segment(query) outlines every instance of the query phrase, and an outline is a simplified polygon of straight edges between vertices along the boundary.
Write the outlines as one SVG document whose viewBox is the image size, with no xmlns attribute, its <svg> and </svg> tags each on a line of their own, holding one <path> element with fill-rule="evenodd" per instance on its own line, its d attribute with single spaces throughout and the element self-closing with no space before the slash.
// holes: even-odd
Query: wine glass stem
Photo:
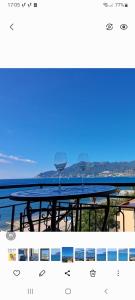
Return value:
<svg viewBox="0 0 135 300">
<path fill-rule="evenodd" d="M 59 173 L 59 191 L 61 191 L 61 170 Z"/>
</svg>

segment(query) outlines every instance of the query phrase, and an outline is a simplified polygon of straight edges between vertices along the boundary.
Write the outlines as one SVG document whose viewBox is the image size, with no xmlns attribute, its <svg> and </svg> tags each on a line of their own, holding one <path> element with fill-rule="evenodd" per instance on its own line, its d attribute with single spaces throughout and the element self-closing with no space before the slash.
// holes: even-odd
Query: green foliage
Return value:
<svg viewBox="0 0 135 300">
<path fill-rule="evenodd" d="M 82 215 L 82 231 L 101 231 L 102 229 L 103 223 L 104 221 L 105 211 L 102 207 L 102 209 L 94 209 L 83 210 Z M 118 208 L 117 207 L 111 207 L 109 213 L 109 215 L 107 225 L 107 231 L 115 231 L 116 229 L 116 213 L 118 210 Z M 116 205 L 114 206 L 119 205 L 122 203 L 123 203 L 123 199 L 121 200 L 122 199 L 113 200 L 112 198 L 111 203 L 110 201 L 111 206 Z M 102 203 L 104 205 L 106 205 L 106 202 Z M 94 206 L 92 207 L 94 208 Z"/>
</svg>

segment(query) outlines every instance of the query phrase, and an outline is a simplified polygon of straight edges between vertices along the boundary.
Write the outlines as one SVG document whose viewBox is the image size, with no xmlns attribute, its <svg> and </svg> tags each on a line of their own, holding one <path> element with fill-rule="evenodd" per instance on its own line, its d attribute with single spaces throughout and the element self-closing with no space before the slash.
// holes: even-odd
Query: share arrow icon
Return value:
<svg viewBox="0 0 135 300">
<path fill-rule="evenodd" d="M 70 270 L 69 270 L 65 272 L 65 275 L 70 276 Z"/>
</svg>

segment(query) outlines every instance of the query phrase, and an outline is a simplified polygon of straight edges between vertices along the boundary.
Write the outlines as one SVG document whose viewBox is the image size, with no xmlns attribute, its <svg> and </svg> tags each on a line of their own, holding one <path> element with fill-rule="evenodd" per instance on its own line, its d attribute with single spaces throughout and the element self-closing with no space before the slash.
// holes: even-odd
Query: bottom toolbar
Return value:
<svg viewBox="0 0 135 300">
<path fill-rule="evenodd" d="M 135 260 L 135 233 L 129 233 L 121 234 L 117 233 L 37 233 L 6 233 L 2 232 L 0 235 L 1 252 L 0 257 L 0 267 L 1 297 L 5 299 L 10 298 L 16 300 L 26 300 L 30 298 L 33 300 L 48 299 L 58 299 L 63 300 L 67 299 L 72 299 L 82 300 L 83 297 L 87 298 L 114 299 L 129 297 L 134 296 Z"/>
</svg>

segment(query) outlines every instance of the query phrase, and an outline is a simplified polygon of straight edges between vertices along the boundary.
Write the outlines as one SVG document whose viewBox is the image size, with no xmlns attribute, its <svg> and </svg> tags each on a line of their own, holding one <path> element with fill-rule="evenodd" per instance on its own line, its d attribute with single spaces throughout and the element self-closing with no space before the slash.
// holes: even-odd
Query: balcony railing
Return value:
<svg viewBox="0 0 135 300">
<path fill-rule="evenodd" d="M 104 218 L 106 207 L 106 199 L 103 197 L 97 198 L 96 199 L 90 198 L 92 199 L 82 200 L 76 208 L 75 202 L 70 201 L 59 201 L 57 204 L 57 215 L 56 222 L 58 231 L 102 231 L 102 226 Z M 103 182 L 101 183 L 93 182 L 91 183 L 87 183 L 87 185 L 111 185 L 116 186 L 119 191 L 124 188 L 125 194 L 118 193 L 110 195 L 110 209 L 106 227 L 106 231 L 111 231 L 115 232 L 120 231 L 126 231 L 130 229 L 130 231 L 135 231 L 135 203 L 130 204 L 135 198 L 135 194 L 129 195 L 125 193 L 129 190 L 134 191 L 135 187 L 135 183 L 121 183 Z M 15 191 L 21 190 L 25 190 L 29 188 L 33 189 L 38 187 L 42 188 L 43 187 L 53 186 L 58 184 L 49 184 L 38 183 L 34 184 L 28 184 L 6 185 L 0 186 L 0 230 L 17 231 L 29 231 L 29 223 L 27 219 L 26 202 L 16 202 L 9 199 L 10 194 Z M 45 204 L 44 202 L 40 201 L 35 202 L 31 202 L 31 210 L 33 223 L 35 231 L 50 231 L 51 215 L 51 207 L 50 203 Z M 80 185 L 77 183 L 69 183 L 63 185 L 65 186 Z M 131 226 L 127 226 L 127 222 L 128 224 L 131 220 Z M 76 210 L 78 210 L 77 219 L 76 216 Z M 128 211 L 128 217 L 126 216 Z"/>
</svg>

